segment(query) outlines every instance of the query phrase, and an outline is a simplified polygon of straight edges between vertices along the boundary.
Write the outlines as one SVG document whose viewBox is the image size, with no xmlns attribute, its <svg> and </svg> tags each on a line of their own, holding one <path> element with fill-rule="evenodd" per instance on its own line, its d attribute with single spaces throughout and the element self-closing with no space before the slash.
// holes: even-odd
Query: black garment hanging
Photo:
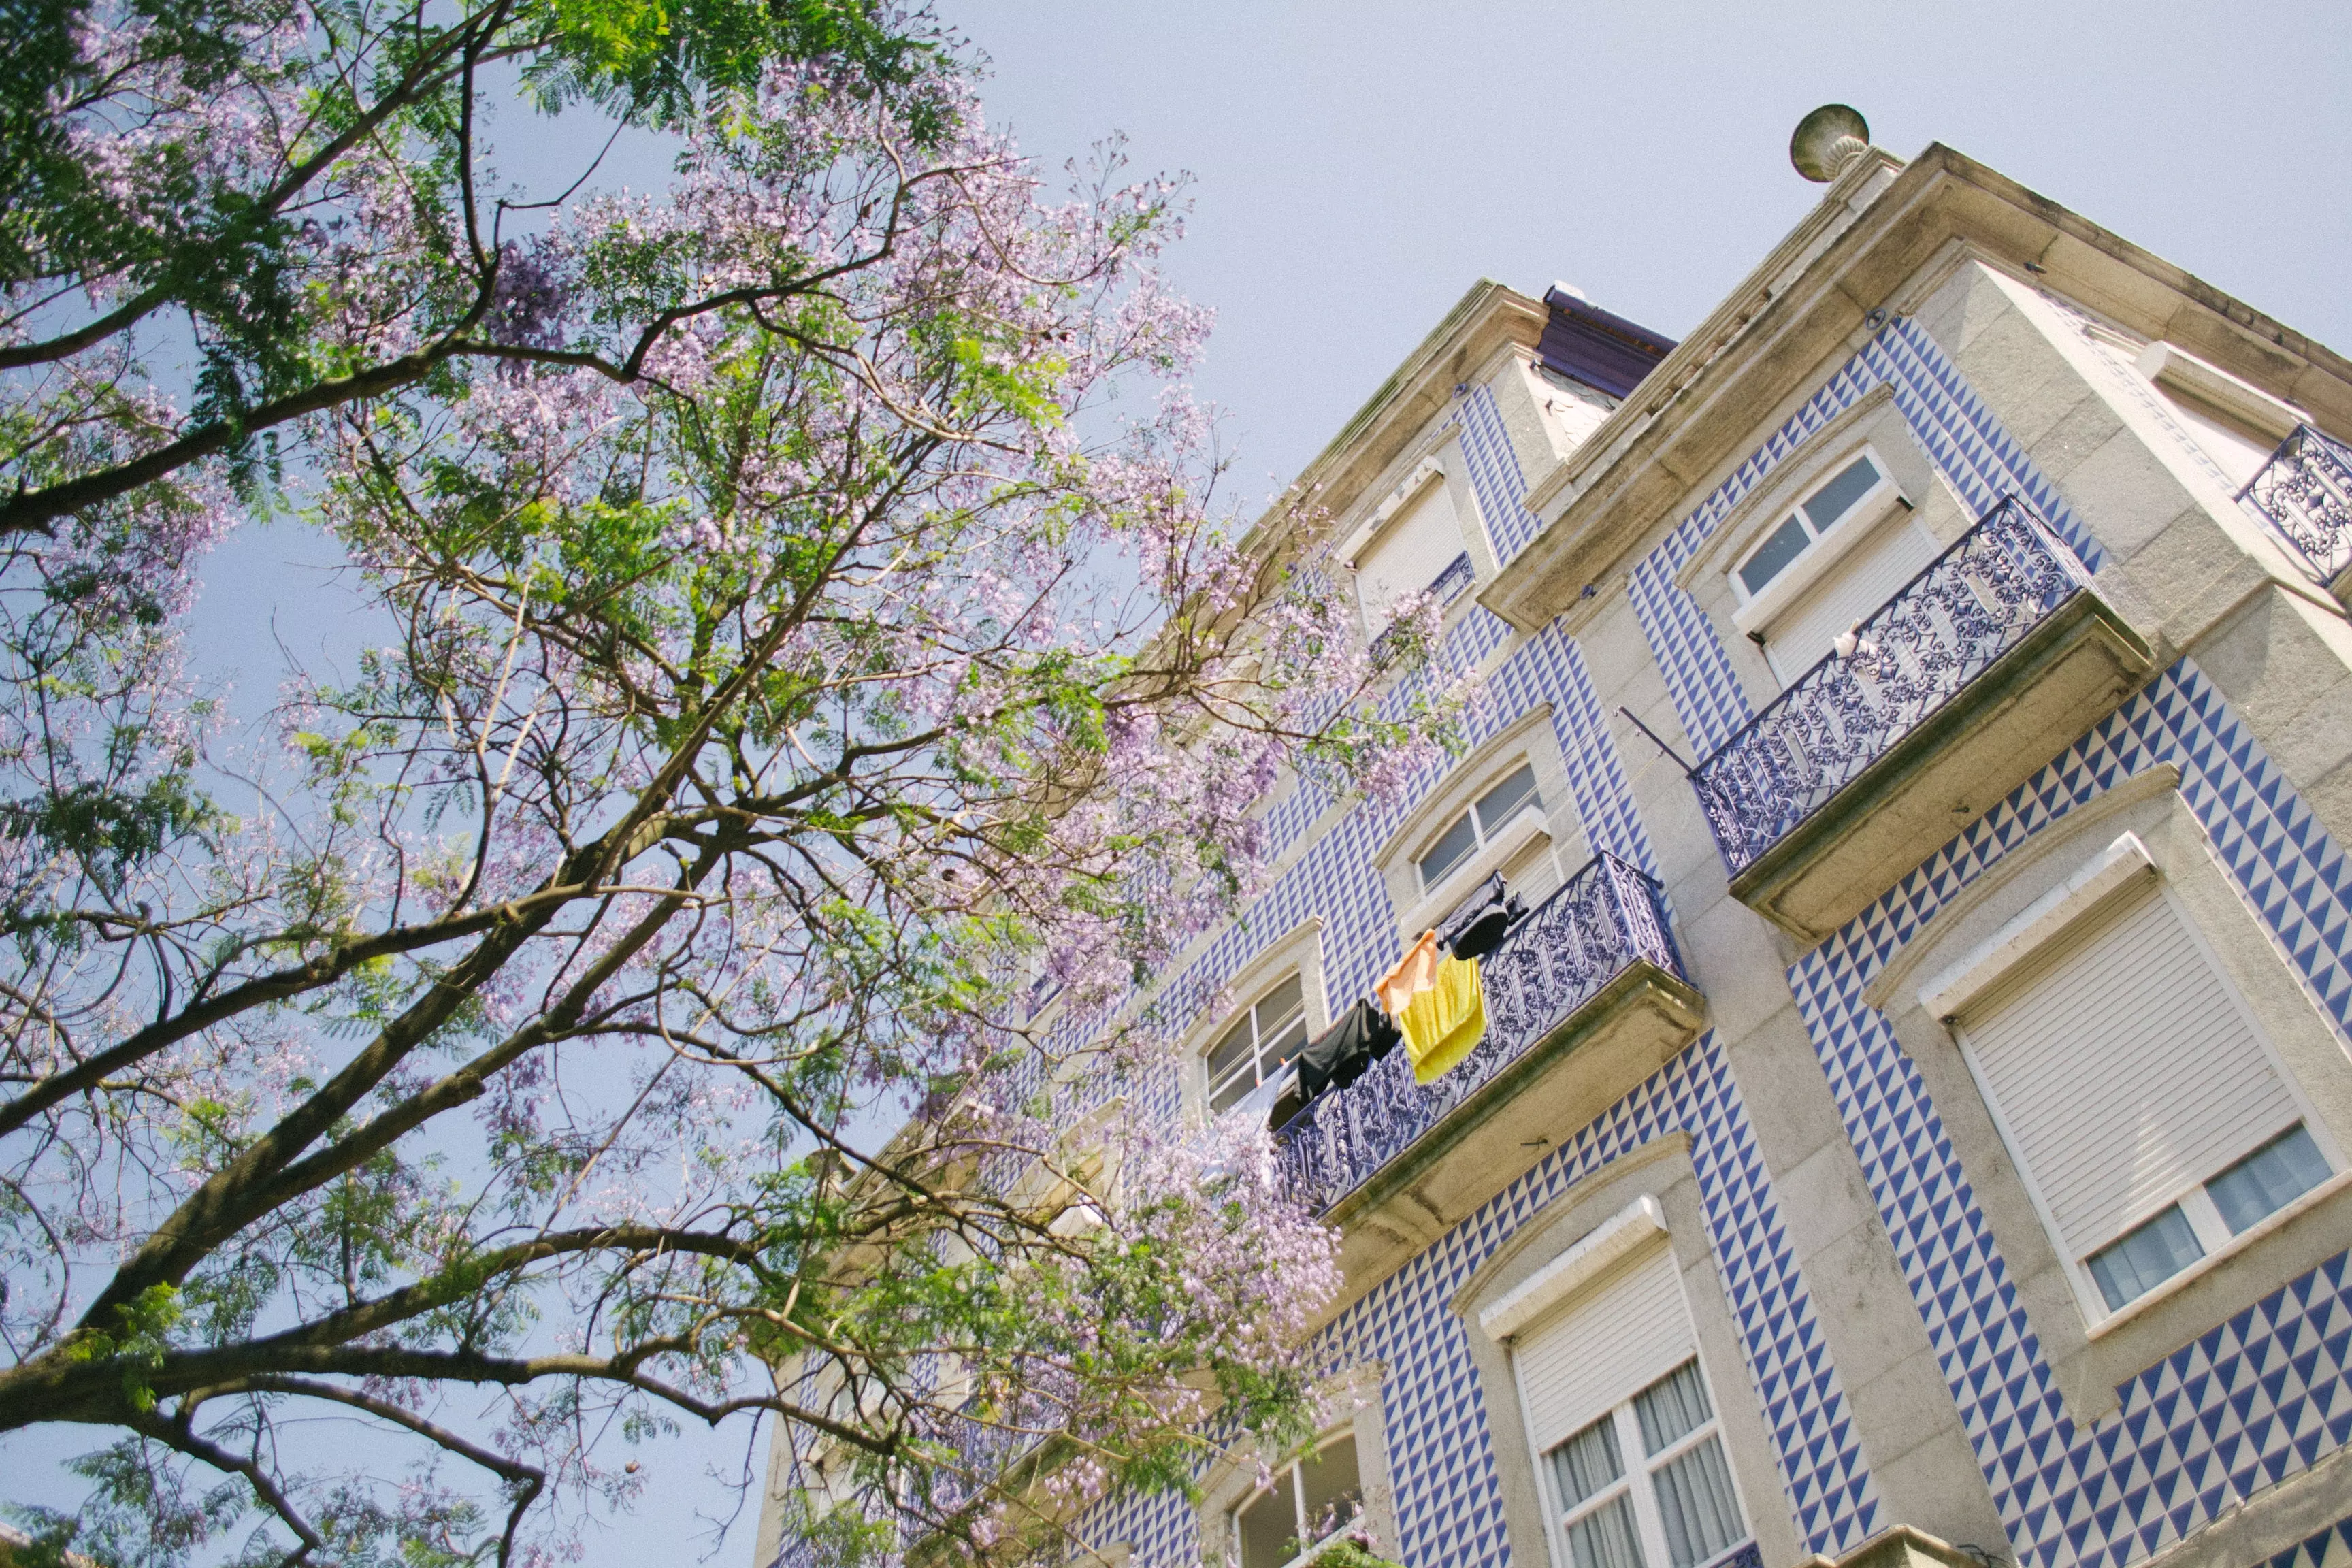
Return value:
<svg viewBox="0 0 2352 1568">
<path fill-rule="evenodd" d="M 1507 891 L 1503 877 L 1497 872 L 1454 910 L 1437 928 L 1438 946 L 1458 959 L 1475 960 L 1490 954 L 1500 946 L 1509 928 L 1528 912 L 1517 894 Z"/>
<path fill-rule="evenodd" d="M 1306 1101 L 1311 1101 L 1329 1089 L 1347 1087 L 1374 1062 L 1392 1050 L 1402 1039 L 1397 1026 L 1377 1005 L 1365 999 L 1355 1002 L 1331 1028 L 1304 1047 L 1298 1058 L 1298 1086 Z"/>
</svg>

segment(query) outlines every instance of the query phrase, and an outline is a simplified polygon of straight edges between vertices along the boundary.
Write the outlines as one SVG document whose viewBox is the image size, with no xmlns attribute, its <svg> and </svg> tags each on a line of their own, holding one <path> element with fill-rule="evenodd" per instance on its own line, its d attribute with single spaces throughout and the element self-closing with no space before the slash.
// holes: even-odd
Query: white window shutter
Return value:
<svg viewBox="0 0 2352 1568">
<path fill-rule="evenodd" d="M 1671 1249 L 1661 1239 L 1619 1265 L 1517 1338 L 1514 1356 L 1531 1437 L 1539 1455 L 1695 1354 L 1695 1339 Z"/>
<path fill-rule="evenodd" d="M 1464 534 L 1444 477 L 1425 484 L 1402 516 L 1390 522 L 1355 561 L 1358 589 L 1367 627 L 1376 635 L 1388 622 L 1390 607 L 1402 597 L 1423 591 L 1465 551 Z"/>
<path fill-rule="evenodd" d="M 2298 1118 L 2292 1096 L 2251 1021 L 2235 1001 L 2171 896 L 2153 884 L 2075 937 L 2054 961 L 2037 965 L 1962 1016 L 1958 1024 L 1972 1066 L 2072 1258 L 2081 1258 Z"/>
<path fill-rule="evenodd" d="M 1765 628 L 1769 662 L 1785 686 L 1829 652 L 1836 637 L 1883 605 L 1940 552 L 1933 537 L 1905 508 L 1895 507 L 1892 515 L 1874 525 L 1874 535 L 1853 548 L 1819 584 Z"/>
</svg>

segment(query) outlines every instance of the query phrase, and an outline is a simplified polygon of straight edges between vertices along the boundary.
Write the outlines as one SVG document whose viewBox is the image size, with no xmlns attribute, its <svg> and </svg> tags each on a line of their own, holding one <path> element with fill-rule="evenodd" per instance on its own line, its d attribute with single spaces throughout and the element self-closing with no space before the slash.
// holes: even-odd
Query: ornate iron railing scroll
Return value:
<svg viewBox="0 0 2352 1568">
<path fill-rule="evenodd" d="M 1450 605 L 1473 584 L 1475 574 L 1470 555 L 1465 552 L 1455 558 L 1431 583 L 1429 590 L 1442 605 Z"/>
<path fill-rule="evenodd" d="M 1466 552 L 1459 555 L 1438 574 L 1423 592 L 1433 596 L 1438 605 L 1449 607 L 1475 581 L 1475 570 L 1470 557 Z M 1385 664 L 1401 634 L 1398 624 L 1392 623 L 1370 646 L 1374 664 Z"/>
<path fill-rule="evenodd" d="M 2078 561 L 2022 500 L 2007 497 L 1789 687 L 1780 697 L 1692 772 L 1692 780 L 1726 864 L 1735 877 L 1790 834 L 2089 583 Z"/>
<path fill-rule="evenodd" d="M 2352 447 L 2303 424 L 2282 443 L 2272 458 L 2239 493 L 2239 500 L 2252 506 L 2320 583 L 2329 583 L 2352 564 Z"/>
<path fill-rule="evenodd" d="M 1654 880 L 1604 851 L 1519 922 L 1481 965 L 1487 1031 L 1467 1059 L 1430 1085 L 1416 1085 L 1405 1051 L 1393 1051 L 1347 1089 L 1326 1093 L 1276 1134 L 1276 1164 L 1286 1189 L 1319 1213 L 1330 1208 L 1434 1127 L 1525 1050 L 1554 1030 L 1631 964 L 1643 959 L 1677 976 L 1682 973 Z"/>
</svg>

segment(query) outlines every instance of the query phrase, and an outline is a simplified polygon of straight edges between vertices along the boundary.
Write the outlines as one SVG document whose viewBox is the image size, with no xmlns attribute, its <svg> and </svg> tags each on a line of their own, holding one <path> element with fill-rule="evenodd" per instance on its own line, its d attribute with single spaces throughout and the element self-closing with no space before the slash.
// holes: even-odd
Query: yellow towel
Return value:
<svg viewBox="0 0 2352 1568">
<path fill-rule="evenodd" d="M 1416 1081 L 1426 1085 L 1461 1062 L 1482 1039 L 1486 1024 L 1481 981 L 1476 963 L 1448 956 L 1436 965 L 1433 986 L 1411 997 L 1399 1019 Z"/>
</svg>

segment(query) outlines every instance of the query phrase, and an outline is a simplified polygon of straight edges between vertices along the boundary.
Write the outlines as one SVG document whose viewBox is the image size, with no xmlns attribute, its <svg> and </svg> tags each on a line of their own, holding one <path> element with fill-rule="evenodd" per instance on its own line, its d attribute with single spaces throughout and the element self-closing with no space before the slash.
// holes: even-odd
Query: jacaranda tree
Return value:
<svg viewBox="0 0 2352 1568">
<path fill-rule="evenodd" d="M 1051 1556 L 1076 1509 L 1111 1486 L 1183 1485 L 1202 1420 L 1282 1432 L 1302 1409 L 1298 1342 L 1332 1285 L 1331 1237 L 1280 1199 L 1250 1138 L 1172 1135 L 1152 1012 L 1119 1003 L 1252 888 L 1268 786 L 1378 789 L 1424 761 L 1445 702 L 1389 703 L 1339 603 L 1281 542 L 1221 521 L 1212 429 L 1180 387 L 1204 320 L 1155 279 L 1177 193 L 1104 163 L 1056 195 L 984 121 L 960 47 L 922 17 L 848 0 L 8 0 L 11 65 L 0 93 L 0 1429 L 86 1428 L 86 1505 L 34 1521 L 103 1561 L 436 1563 L 561 1556 L 593 1499 L 627 1496 L 666 1425 L 755 1410 L 780 1424 L 812 1489 L 795 1525 L 839 1558 Z M 347 561 L 359 657 L 286 672 L 270 728 L 232 728 L 181 635 L 206 549 L 260 510 L 331 533 Z M 488 119 L 578 109 L 677 139 L 676 179 L 645 198 L 512 189 L 485 153 Z M 1040 1038 L 1023 1003 L 1041 975 L 1097 1026 Z M 1382 647 L 1412 658 L 1433 628 L 1422 605 Z"/>
</svg>

